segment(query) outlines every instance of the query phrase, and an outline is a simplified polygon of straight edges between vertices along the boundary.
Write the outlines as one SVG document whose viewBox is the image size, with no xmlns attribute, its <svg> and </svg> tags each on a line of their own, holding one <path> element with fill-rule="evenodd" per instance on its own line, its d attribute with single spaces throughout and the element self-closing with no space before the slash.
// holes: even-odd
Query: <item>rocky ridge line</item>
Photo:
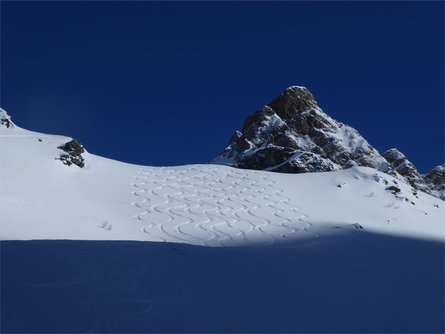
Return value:
<svg viewBox="0 0 445 334">
<path fill-rule="evenodd" d="M 396 149 L 389 150 L 382 155 L 374 148 L 353 128 L 337 121 L 328 116 L 318 105 L 311 93 L 305 87 L 297 86 L 292 86 L 283 91 L 279 96 L 247 118 L 244 123 L 242 131 L 236 131 L 223 151 L 209 163 L 229 165 L 240 168 L 274 171 L 275 172 L 298 173 L 330 171 L 360 166 L 369 167 L 397 177 L 408 183 L 414 188 L 445 200 L 444 165 L 437 167 L 426 176 L 422 176 L 411 162 L 400 152 Z"/>
<path fill-rule="evenodd" d="M 60 161 L 64 164 L 68 166 L 75 165 L 81 168 L 85 167 L 85 160 L 82 155 L 85 151 L 85 150 L 81 142 L 80 143 L 77 139 L 73 139 L 69 141 L 58 147 L 58 149 L 62 150 L 66 153 L 62 153 L 55 159 Z M 16 129 L 20 129 L 13 122 L 11 117 L 4 109 L 0 108 L 0 128 L 2 127 L 8 131 Z M 40 143 L 43 140 L 39 139 Z"/>
</svg>

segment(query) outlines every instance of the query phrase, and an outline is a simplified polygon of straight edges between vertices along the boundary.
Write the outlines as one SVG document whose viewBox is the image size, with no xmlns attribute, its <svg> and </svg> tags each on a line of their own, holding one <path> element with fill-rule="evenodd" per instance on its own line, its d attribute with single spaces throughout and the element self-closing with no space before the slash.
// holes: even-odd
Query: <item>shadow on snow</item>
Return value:
<svg viewBox="0 0 445 334">
<path fill-rule="evenodd" d="M 211 248 L 181 244 L 120 241 L 1 241 L 1 332 L 265 332 L 444 332 L 444 243 L 380 235 L 361 231 L 350 235 L 321 238 L 312 243 L 298 243 L 265 247 L 227 248 Z"/>
</svg>

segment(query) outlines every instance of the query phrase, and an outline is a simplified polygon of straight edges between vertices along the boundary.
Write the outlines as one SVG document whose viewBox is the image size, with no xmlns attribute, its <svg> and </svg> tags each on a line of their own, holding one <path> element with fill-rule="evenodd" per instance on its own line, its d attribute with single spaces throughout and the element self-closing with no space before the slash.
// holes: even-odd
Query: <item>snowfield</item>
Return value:
<svg viewBox="0 0 445 334">
<path fill-rule="evenodd" d="M 212 164 L 169 167 L 136 166 L 108 159 L 84 152 L 85 166 L 66 165 L 59 160 L 64 144 L 72 140 L 68 137 L 47 135 L 0 124 L 0 154 L 1 332 L 101 332 L 118 333 L 141 332 L 350 332 L 354 333 L 385 332 L 444 332 L 444 272 L 445 201 L 415 190 L 408 184 L 370 168 L 360 167 L 324 173 L 286 174 L 240 169 Z"/>
<path fill-rule="evenodd" d="M 325 173 L 285 174 L 239 169 L 217 165 L 193 165 L 173 167 L 151 167 L 131 165 L 84 153 L 85 167 L 67 166 L 57 159 L 63 151 L 59 147 L 72 139 L 67 137 L 46 135 L 14 127 L 10 128 L 1 127 L 0 167 L 1 179 L 0 191 L 2 219 L 0 235 L 3 240 L 59 239 L 92 240 L 130 240 L 174 242 L 208 246 L 239 246 L 257 244 L 268 245 L 303 239 L 313 239 L 323 235 L 352 232 L 363 229 L 372 232 L 437 240 L 445 240 L 445 206 L 443 201 L 423 193 L 414 191 L 411 187 L 392 177 L 369 168 L 361 167 Z M 391 186 L 401 190 L 396 193 L 386 189 Z"/>
</svg>

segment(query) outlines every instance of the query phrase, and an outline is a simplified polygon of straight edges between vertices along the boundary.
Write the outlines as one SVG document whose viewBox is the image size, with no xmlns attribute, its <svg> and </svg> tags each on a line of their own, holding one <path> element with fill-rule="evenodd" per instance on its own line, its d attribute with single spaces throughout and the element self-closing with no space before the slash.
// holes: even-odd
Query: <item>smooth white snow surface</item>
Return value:
<svg viewBox="0 0 445 334">
<path fill-rule="evenodd" d="M 275 244 L 304 239 L 312 239 L 337 233 L 364 231 L 445 241 L 445 202 L 421 192 L 416 192 L 408 185 L 388 175 L 363 167 L 333 172 L 304 174 L 285 174 L 239 169 L 218 165 L 192 165 L 173 167 L 151 167 L 131 165 L 84 153 L 86 167 L 66 166 L 56 159 L 64 152 L 58 148 L 72 138 L 47 135 L 28 131 L 15 126 L 8 128 L 0 126 L 0 239 L 5 240 L 55 239 L 165 241 L 210 246 L 239 246 L 257 244 Z M 385 189 L 391 185 L 401 189 L 396 195 Z"/>
</svg>

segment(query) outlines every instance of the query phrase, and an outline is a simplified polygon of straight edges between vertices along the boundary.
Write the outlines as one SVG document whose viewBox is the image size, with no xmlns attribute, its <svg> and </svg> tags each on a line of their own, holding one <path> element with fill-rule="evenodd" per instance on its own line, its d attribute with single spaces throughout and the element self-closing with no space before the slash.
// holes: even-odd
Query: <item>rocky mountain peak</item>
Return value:
<svg viewBox="0 0 445 334">
<path fill-rule="evenodd" d="M 318 105 L 311 93 L 304 87 L 298 86 L 291 86 L 283 91 L 281 94 L 267 105 L 268 106 L 275 111 L 278 116 L 283 119 L 290 119 L 294 118 L 297 114 L 308 111 L 312 109 L 318 108 Z"/>
<path fill-rule="evenodd" d="M 431 187 L 432 182 L 427 182 L 410 161 L 398 149 L 391 149 L 382 155 L 374 148 L 353 128 L 331 118 L 321 109 L 311 93 L 305 87 L 293 86 L 286 89 L 270 102 L 246 118 L 242 131 L 236 131 L 223 151 L 210 162 L 217 164 L 225 164 L 240 168 L 266 170 L 278 172 L 295 173 L 329 171 L 359 166 L 370 167 L 400 178 L 415 188 L 433 194 Z M 440 177 L 434 176 L 433 180 L 440 180 Z"/>
<path fill-rule="evenodd" d="M 241 168 L 264 169 L 282 172 L 296 173 L 334 170 L 359 165 L 385 170 L 388 166 L 388 162 L 360 136 L 356 130 L 336 121 L 323 112 L 312 95 L 305 87 L 293 86 L 284 90 L 279 96 L 247 118 L 241 132 L 237 131 L 232 137 L 227 146 L 212 162 L 233 165 Z"/>
</svg>

